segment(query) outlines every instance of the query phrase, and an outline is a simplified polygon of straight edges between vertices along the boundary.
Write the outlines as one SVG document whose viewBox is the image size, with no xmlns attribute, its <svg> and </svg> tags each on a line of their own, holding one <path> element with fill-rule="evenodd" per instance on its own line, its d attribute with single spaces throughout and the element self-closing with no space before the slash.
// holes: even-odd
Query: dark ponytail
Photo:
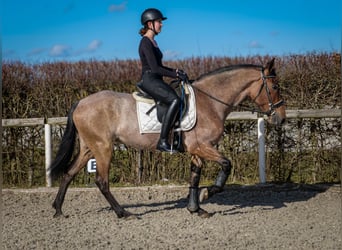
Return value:
<svg viewBox="0 0 342 250">
<path fill-rule="evenodd" d="M 143 27 L 139 30 L 139 34 L 142 36 L 144 36 L 148 30 L 149 28 L 148 29 L 147 25 L 143 25 L 145 26 Z"/>
</svg>

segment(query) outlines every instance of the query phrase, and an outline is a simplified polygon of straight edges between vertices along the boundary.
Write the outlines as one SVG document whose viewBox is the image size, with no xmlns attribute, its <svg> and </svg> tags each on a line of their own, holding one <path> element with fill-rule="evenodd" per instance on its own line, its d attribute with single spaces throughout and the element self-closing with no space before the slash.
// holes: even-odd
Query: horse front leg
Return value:
<svg viewBox="0 0 342 250">
<path fill-rule="evenodd" d="M 191 163 L 191 174 L 189 192 L 189 199 L 188 203 L 187 208 L 190 213 L 197 213 L 200 217 L 205 218 L 212 216 L 206 211 L 199 206 L 199 185 L 201 173 L 201 169 L 202 163 L 201 159 L 197 156 L 193 156 Z"/>
<path fill-rule="evenodd" d="M 200 202 L 209 198 L 213 196 L 214 194 L 222 192 L 226 182 L 231 172 L 231 167 L 232 169 L 231 163 L 227 158 L 224 157 L 218 162 L 221 166 L 221 170 L 220 170 L 216 179 L 215 183 L 211 186 L 201 189 L 199 197 Z"/>
</svg>

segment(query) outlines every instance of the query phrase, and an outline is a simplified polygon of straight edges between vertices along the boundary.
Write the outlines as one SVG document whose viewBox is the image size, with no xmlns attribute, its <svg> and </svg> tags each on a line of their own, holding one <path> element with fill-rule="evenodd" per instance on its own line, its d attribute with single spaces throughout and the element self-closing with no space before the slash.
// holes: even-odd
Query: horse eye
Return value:
<svg viewBox="0 0 342 250">
<path fill-rule="evenodd" d="M 278 90 L 279 89 L 279 85 L 277 84 L 273 84 L 272 87 L 274 90 Z"/>
</svg>

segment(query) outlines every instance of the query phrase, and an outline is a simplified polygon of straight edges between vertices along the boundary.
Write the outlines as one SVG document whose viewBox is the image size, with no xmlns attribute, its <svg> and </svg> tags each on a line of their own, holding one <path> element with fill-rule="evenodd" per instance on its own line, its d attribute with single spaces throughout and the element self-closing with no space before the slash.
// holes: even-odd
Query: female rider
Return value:
<svg viewBox="0 0 342 250">
<path fill-rule="evenodd" d="M 139 32 L 142 37 L 139 47 L 139 54 L 142 66 L 142 81 L 140 85 L 144 91 L 150 95 L 156 101 L 158 101 L 168 106 L 167 110 L 163 117 L 160 138 L 157 145 L 157 150 L 168 152 L 174 152 L 177 150 L 171 148 L 169 141 L 169 137 L 170 131 L 174 124 L 179 109 L 180 99 L 173 88 L 163 81 L 163 76 L 174 78 L 178 78 L 183 81 L 187 81 L 187 75 L 184 71 L 163 66 L 162 61 L 162 53 L 155 40 L 155 36 L 160 33 L 163 25 L 162 21 L 167 20 L 158 9 L 150 8 L 144 11 L 141 16 L 141 23 L 143 26 Z"/>
</svg>

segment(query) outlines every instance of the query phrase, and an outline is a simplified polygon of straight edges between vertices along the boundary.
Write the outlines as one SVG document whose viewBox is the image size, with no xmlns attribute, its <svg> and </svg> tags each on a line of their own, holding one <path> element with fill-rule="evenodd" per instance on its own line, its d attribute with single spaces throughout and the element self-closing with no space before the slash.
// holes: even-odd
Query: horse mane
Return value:
<svg viewBox="0 0 342 250">
<path fill-rule="evenodd" d="M 222 67 L 201 75 L 196 79 L 196 81 L 201 80 L 206 77 L 214 75 L 228 71 L 237 70 L 237 69 L 246 68 L 256 68 L 263 69 L 263 66 L 251 64 L 236 64 L 238 65 L 234 65 L 226 66 Z"/>
</svg>

